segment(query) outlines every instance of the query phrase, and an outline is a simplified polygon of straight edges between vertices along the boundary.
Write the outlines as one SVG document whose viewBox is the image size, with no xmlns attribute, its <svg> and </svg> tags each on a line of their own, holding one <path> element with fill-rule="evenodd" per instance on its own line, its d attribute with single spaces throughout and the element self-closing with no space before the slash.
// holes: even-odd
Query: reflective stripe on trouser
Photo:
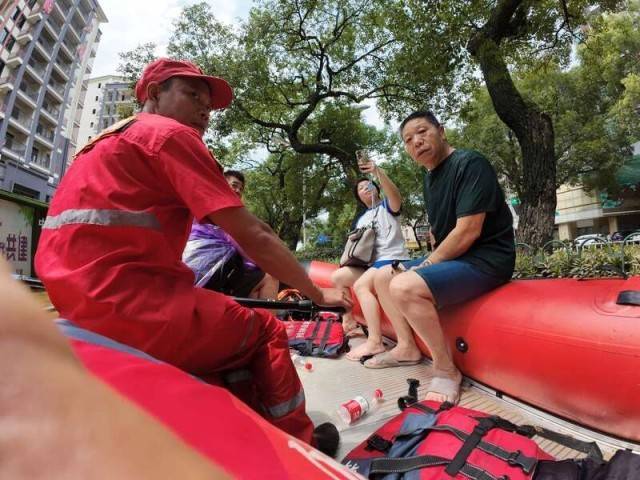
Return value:
<svg viewBox="0 0 640 480">
<path fill-rule="evenodd" d="M 42 229 L 57 229 L 67 225 L 85 224 L 105 226 L 128 226 L 146 228 L 157 230 L 161 229 L 160 221 L 151 213 L 140 211 L 127 211 L 107 209 L 70 209 L 64 211 L 57 215 L 53 216 L 47 216 Z"/>
<path fill-rule="evenodd" d="M 283 323 L 266 310 L 242 307 L 230 298 L 204 289 L 197 288 L 196 316 L 193 323 L 202 325 L 203 329 L 198 341 L 189 343 L 189 359 L 182 367 L 196 374 L 222 373 L 230 389 L 249 405 L 255 408 L 271 423 L 288 433 L 308 443 L 312 440 L 313 426 L 305 411 L 305 400 L 303 388 L 290 356 L 286 331 Z M 250 370 L 252 379 L 248 382 L 241 382 L 245 375 L 231 374 L 238 369 Z M 240 392 L 254 393 L 254 398 L 246 399 Z M 225 310 L 220 317 L 219 302 L 224 302 Z M 210 310 L 217 302 L 217 308 Z"/>
</svg>

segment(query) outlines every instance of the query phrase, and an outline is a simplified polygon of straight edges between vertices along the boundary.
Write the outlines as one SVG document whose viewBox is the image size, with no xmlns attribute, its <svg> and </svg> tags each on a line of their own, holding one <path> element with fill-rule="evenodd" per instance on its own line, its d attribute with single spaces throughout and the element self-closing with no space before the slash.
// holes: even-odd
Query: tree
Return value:
<svg viewBox="0 0 640 480">
<path fill-rule="evenodd" d="M 133 90 L 137 81 L 140 77 L 145 66 L 153 61 L 157 58 L 155 52 L 157 47 L 155 43 L 149 42 L 150 43 L 141 44 L 132 50 L 124 52 L 120 52 L 118 55 L 120 60 L 117 71 L 122 74 L 129 83 L 132 89 Z"/>
<path fill-rule="evenodd" d="M 564 70 L 555 62 L 514 72 L 515 83 L 527 102 L 537 105 L 550 116 L 554 126 L 557 163 L 556 188 L 563 184 L 580 184 L 586 187 L 615 192 L 619 187 L 615 179 L 615 173 L 630 156 L 630 145 L 640 138 L 636 111 L 632 107 L 634 103 L 633 83 L 640 70 L 640 30 L 639 1 L 633 1 L 628 11 L 593 19 L 585 41 L 578 46 L 574 66 Z M 523 174 L 522 156 L 514 135 L 496 116 L 487 89 L 480 86 L 460 112 L 463 125 L 455 139 L 454 144 L 479 149 L 487 154 L 511 191 L 520 197 L 525 188 Z"/>
<path fill-rule="evenodd" d="M 235 102 L 222 121 L 242 132 L 245 140 L 265 145 L 271 151 L 286 142 L 298 154 L 316 154 L 338 160 L 345 174 L 352 181 L 356 174 L 354 149 L 346 149 L 333 138 L 332 132 L 339 132 L 343 127 L 335 120 L 329 129 L 316 129 L 313 125 L 328 104 L 343 108 L 369 100 L 383 98 L 387 101 L 401 97 L 415 82 L 400 85 L 397 81 L 390 82 L 385 74 L 386 64 L 400 46 L 385 28 L 386 18 L 384 10 L 377 2 L 353 0 L 269 0 L 260 2 L 251 11 L 248 21 L 234 30 L 220 26 L 207 3 L 201 3 L 184 9 L 170 42 L 169 53 L 198 61 L 208 72 L 224 76 L 235 88 Z"/>
<path fill-rule="evenodd" d="M 604 11 L 620 7 L 620 1 L 554 0 L 508 0 L 465 2 L 441 2 L 437 0 L 415 1 L 405 6 L 392 2 L 394 10 L 390 17 L 394 19 L 390 28 L 407 43 L 423 49 L 424 55 L 402 56 L 398 58 L 397 72 L 413 75 L 422 68 L 428 70 L 436 65 L 432 75 L 426 77 L 430 91 L 438 91 L 441 84 L 450 82 L 442 76 L 456 76 L 459 83 L 458 91 L 464 93 L 474 89 L 477 83 L 472 66 L 478 66 L 497 115 L 513 133 L 518 142 L 521 155 L 521 190 L 519 194 L 522 203 L 519 236 L 534 245 L 541 245 L 552 237 L 556 199 L 555 193 L 557 162 L 555 147 L 555 134 L 551 116 L 522 94 L 514 82 L 512 71 L 518 67 L 540 65 L 550 61 L 562 66 L 569 65 L 572 45 L 581 40 L 581 27 L 588 23 L 588 14 L 594 6 Z M 412 107 L 424 107 L 424 99 L 415 99 Z M 451 104 L 443 104 L 441 110 L 451 110 Z"/>
</svg>

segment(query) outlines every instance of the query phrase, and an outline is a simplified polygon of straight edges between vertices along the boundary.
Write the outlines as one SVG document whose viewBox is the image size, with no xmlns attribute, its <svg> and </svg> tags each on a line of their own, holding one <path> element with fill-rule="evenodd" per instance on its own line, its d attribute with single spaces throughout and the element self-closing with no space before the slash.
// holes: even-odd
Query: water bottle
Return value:
<svg viewBox="0 0 640 480">
<path fill-rule="evenodd" d="M 339 417 L 345 424 L 350 425 L 366 414 L 367 412 L 375 410 L 383 400 L 383 393 L 381 389 L 376 389 L 370 401 L 363 396 L 359 395 L 341 405 L 337 411 Z"/>
<path fill-rule="evenodd" d="M 297 353 L 292 353 L 291 355 L 291 359 L 293 363 L 296 368 L 302 368 L 306 371 L 309 372 L 313 371 L 313 367 L 312 363 L 308 361 L 305 357 L 302 356 Z"/>
</svg>

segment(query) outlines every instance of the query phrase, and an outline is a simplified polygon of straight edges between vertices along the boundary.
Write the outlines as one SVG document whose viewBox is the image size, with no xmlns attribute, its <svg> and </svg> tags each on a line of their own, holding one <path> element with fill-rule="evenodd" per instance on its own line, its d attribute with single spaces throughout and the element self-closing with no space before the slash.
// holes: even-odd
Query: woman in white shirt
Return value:
<svg viewBox="0 0 640 480">
<path fill-rule="evenodd" d="M 355 267 L 341 267 L 333 273 L 332 280 L 335 286 L 347 290 L 352 287 L 360 305 L 369 331 L 367 341 L 352 350 L 346 355 L 348 359 L 358 361 L 364 356 L 374 355 L 385 351 L 380 328 L 380 308 L 374 292 L 373 280 L 376 269 L 392 263 L 396 260 L 405 260 L 409 259 L 402 234 L 400 216 L 402 200 L 399 190 L 382 169 L 370 161 L 359 166 L 362 172 L 371 174 L 379 180 L 384 199 L 380 195 L 380 187 L 374 182 L 364 177 L 357 181 L 355 191 L 356 200 L 365 210 L 354 222 L 354 228 L 362 227 L 374 222 L 376 232 L 373 263 L 368 269 Z M 343 327 L 347 333 L 358 326 L 349 313 L 343 317 Z"/>
</svg>

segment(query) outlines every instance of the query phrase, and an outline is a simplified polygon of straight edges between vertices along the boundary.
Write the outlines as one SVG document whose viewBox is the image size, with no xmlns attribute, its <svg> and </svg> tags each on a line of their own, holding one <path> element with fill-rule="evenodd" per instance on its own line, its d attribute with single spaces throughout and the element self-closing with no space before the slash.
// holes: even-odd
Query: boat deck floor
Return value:
<svg viewBox="0 0 640 480">
<path fill-rule="evenodd" d="M 341 443 L 337 458 L 341 459 L 387 421 L 399 413 L 396 399 L 408 393 L 407 378 L 420 379 L 419 397 L 424 398 L 429 379 L 429 362 L 414 366 L 382 369 L 367 369 L 358 362 L 350 361 L 343 356 L 338 359 L 309 358 L 314 368 L 311 372 L 299 368 L 299 374 L 304 385 L 307 402 L 307 410 L 315 424 L 333 421 L 341 432 Z M 488 388 L 465 379 L 460 404 L 465 407 L 500 416 L 517 424 L 535 425 L 568 435 L 580 440 L 597 442 L 605 458 L 610 458 L 617 449 L 624 448 L 640 452 L 640 445 L 618 440 L 567 422 L 506 397 L 500 397 Z M 382 389 L 385 400 L 374 410 L 349 427 L 340 421 L 336 411 L 341 404 L 359 395 L 371 400 L 374 390 Z M 584 454 L 543 438 L 534 437 L 543 450 L 558 459 L 581 458 Z M 352 346 L 362 342 L 362 338 L 351 339 Z"/>
</svg>

